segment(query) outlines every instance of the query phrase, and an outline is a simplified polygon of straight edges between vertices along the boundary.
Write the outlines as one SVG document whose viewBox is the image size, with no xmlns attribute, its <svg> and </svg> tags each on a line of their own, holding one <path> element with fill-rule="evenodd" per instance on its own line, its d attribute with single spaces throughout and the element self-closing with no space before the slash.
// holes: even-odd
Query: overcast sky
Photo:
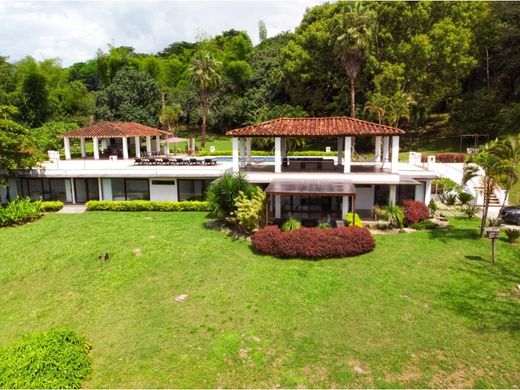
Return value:
<svg viewBox="0 0 520 390">
<path fill-rule="evenodd" d="M 258 42 L 258 20 L 264 20 L 269 37 L 283 31 L 292 30 L 298 25 L 306 9 L 320 2 L 319 0 L 263 1 L 82 1 L 75 0 L 63 1 L 14 1 L 0 0 L 0 55 L 9 57 L 12 62 L 29 55 L 39 60 L 58 57 L 65 66 L 94 57 L 98 48 L 106 50 L 108 44 L 119 46 L 132 46 L 139 52 L 150 53 L 160 51 L 174 41 L 194 41 L 202 34 L 214 35 L 231 28 L 247 31 L 254 42 Z"/>
</svg>

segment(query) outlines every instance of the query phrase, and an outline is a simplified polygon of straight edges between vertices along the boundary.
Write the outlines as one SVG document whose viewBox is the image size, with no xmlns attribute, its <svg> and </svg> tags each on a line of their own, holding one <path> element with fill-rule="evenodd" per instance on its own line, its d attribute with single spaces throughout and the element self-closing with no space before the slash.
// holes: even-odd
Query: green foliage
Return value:
<svg viewBox="0 0 520 390">
<path fill-rule="evenodd" d="M 405 214 L 402 208 L 398 206 L 389 204 L 389 205 L 383 207 L 383 213 L 384 219 L 389 222 L 390 225 L 397 228 L 402 228 L 404 224 Z"/>
<path fill-rule="evenodd" d="M 235 201 L 241 191 L 243 192 L 247 198 L 251 198 L 255 191 L 255 186 L 248 182 L 245 173 L 239 172 L 234 174 L 226 173 L 220 178 L 209 186 L 206 196 L 210 209 L 217 218 L 224 219 L 231 217 L 236 210 L 236 206 Z"/>
<path fill-rule="evenodd" d="M 435 201 L 436 200 L 431 199 L 428 204 L 428 207 L 430 210 L 431 215 L 436 215 L 434 214 L 438 211 L 438 207 Z"/>
<path fill-rule="evenodd" d="M 430 220 L 423 220 L 421 221 L 410 225 L 410 229 L 411 228 L 418 230 L 434 230 L 438 228 L 440 226 L 434 222 Z"/>
<path fill-rule="evenodd" d="M 490 227 L 500 227 L 502 224 L 502 220 L 499 218 L 488 218 L 487 220 L 489 228 Z"/>
<path fill-rule="evenodd" d="M 503 230 L 509 243 L 512 244 L 516 243 L 520 238 L 520 229 L 508 228 Z"/>
<path fill-rule="evenodd" d="M 62 209 L 64 205 L 63 202 L 59 201 L 41 201 L 41 208 L 43 212 L 54 212 L 58 211 Z"/>
<path fill-rule="evenodd" d="M 16 342 L 0 350 L 0 387 L 5 388 L 72 388 L 79 389 L 83 381 L 91 372 L 91 363 L 88 354 L 92 347 L 84 338 L 71 331 L 63 330 L 52 330 L 47 332 L 35 333 L 26 335 Z"/>
<path fill-rule="evenodd" d="M 264 217 L 265 204 L 266 196 L 260 187 L 255 187 L 253 193 L 248 196 L 243 191 L 239 191 L 239 193 L 235 200 L 235 210 L 232 214 L 238 225 L 247 232 L 251 233 L 257 230 L 260 226 L 260 224 Z"/>
<path fill-rule="evenodd" d="M 86 207 L 88 211 L 210 211 L 208 202 L 202 201 L 182 201 L 178 202 L 172 201 L 149 201 L 143 200 L 121 201 L 93 201 L 86 202 Z"/>
<path fill-rule="evenodd" d="M 457 200 L 458 196 L 458 194 L 456 193 L 443 193 L 441 196 L 441 201 L 447 205 L 449 205 L 450 206 L 455 204 Z"/>
<path fill-rule="evenodd" d="M 457 183 L 451 179 L 449 178 L 439 178 L 441 179 L 436 179 L 432 181 L 432 184 L 436 186 L 438 191 L 442 193 L 446 193 L 454 191 L 458 191 L 456 192 L 462 191 L 462 187 Z"/>
<path fill-rule="evenodd" d="M 328 222 L 322 222 L 318 223 L 317 227 L 321 229 L 328 229 L 332 227 L 332 225 Z"/>
<path fill-rule="evenodd" d="M 345 217 L 345 221 L 347 225 L 348 226 L 349 226 L 353 225 L 354 215 L 352 212 L 348 212 Z M 360 217 L 356 212 L 355 215 L 355 226 L 359 227 L 363 227 L 363 224 Z"/>
<path fill-rule="evenodd" d="M 292 217 L 291 217 L 285 221 L 282 225 L 281 229 L 284 233 L 285 232 L 296 230 L 301 228 L 301 222 L 296 219 Z"/>
<path fill-rule="evenodd" d="M 160 99 L 160 91 L 157 82 L 148 74 L 126 66 L 118 71 L 110 84 L 102 90 L 96 93 L 96 117 L 100 120 L 125 121 L 132 121 L 156 127 L 159 123 Z"/>
<path fill-rule="evenodd" d="M 472 205 L 471 205 L 468 204 L 462 207 L 461 208 L 461 212 L 469 219 L 471 219 L 476 216 L 479 211 L 479 207 Z"/>
<path fill-rule="evenodd" d="M 457 197 L 459 201 L 462 205 L 466 205 L 467 204 L 474 199 L 474 197 L 473 195 L 462 191 L 457 194 Z"/>
<path fill-rule="evenodd" d="M 17 198 L 10 202 L 4 207 L 0 207 L 0 227 L 11 226 L 18 225 L 33 221 L 41 217 L 43 210 L 42 201 L 33 201 L 29 198 Z"/>
<path fill-rule="evenodd" d="M 78 125 L 74 123 L 60 122 L 49 121 L 39 128 L 35 129 L 31 132 L 36 144 L 41 151 L 56 150 L 60 150 L 63 145 L 63 140 L 58 137 L 59 135 L 64 133 L 78 128 Z"/>
</svg>

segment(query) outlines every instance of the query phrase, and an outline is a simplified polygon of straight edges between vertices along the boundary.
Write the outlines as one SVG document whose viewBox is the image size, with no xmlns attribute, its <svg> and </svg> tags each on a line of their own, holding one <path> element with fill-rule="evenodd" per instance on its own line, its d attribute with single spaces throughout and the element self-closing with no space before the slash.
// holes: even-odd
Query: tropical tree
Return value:
<svg viewBox="0 0 520 390">
<path fill-rule="evenodd" d="M 495 140 L 481 147 L 477 153 L 472 155 L 464 167 L 463 184 L 476 177 L 481 177 L 482 185 L 484 193 L 484 202 L 480 227 L 480 237 L 484 236 L 483 235 L 488 214 L 490 199 L 493 192 L 504 176 L 511 175 L 511 166 L 500 157 L 497 153 L 497 141 Z"/>
<path fill-rule="evenodd" d="M 367 95 L 367 100 L 364 105 L 363 112 L 371 117 L 377 118 L 379 124 L 383 124 L 383 120 L 386 116 L 386 111 L 388 104 L 388 98 L 382 94 L 378 92 L 372 92 Z"/>
<path fill-rule="evenodd" d="M 346 73 L 350 80 L 350 96 L 351 116 L 356 117 L 355 94 L 355 89 L 356 79 L 361 70 L 364 61 L 368 55 L 374 34 L 376 17 L 375 13 L 358 1 L 352 4 L 347 4 L 337 19 L 334 30 L 337 34 L 334 45 L 334 50 L 344 68 Z"/>
<path fill-rule="evenodd" d="M 220 68 L 221 63 L 214 57 L 212 53 L 208 51 L 200 50 L 194 54 L 189 68 L 190 78 L 191 80 L 198 88 L 201 100 L 202 117 L 201 134 L 201 147 L 205 148 L 206 134 L 207 118 L 209 107 L 209 100 L 213 92 L 217 87 L 221 79 Z"/>
<path fill-rule="evenodd" d="M 507 173 L 500 178 L 499 184 L 503 187 L 505 192 L 501 210 L 505 207 L 506 202 L 512 187 L 517 183 L 519 179 L 520 157 L 520 135 L 506 137 L 498 142 L 496 146 L 496 154 L 503 159 L 503 163 L 507 166 Z"/>
<path fill-rule="evenodd" d="M 175 103 L 170 105 L 165 106 L 162 110 L 159 119 L 161 124 L 166 128 L 169 133 L 173 133 L 172 130 L 172 125 L 177 124 L 179 119 L 182 114 L 182 109 L 180 104 Z"/>
</svg>

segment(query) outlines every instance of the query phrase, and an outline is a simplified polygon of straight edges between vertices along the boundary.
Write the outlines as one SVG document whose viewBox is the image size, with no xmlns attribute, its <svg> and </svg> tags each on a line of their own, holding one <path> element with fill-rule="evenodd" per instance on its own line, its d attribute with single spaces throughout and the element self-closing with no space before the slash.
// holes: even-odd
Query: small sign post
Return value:
<svg viewBox="0 0 520 390">
<path fill-rule="evenodd" d="M 492 262 L 494 265 L 495 261 L 495 241 L 498 237 L 500 232 L 500 228 L 496 227 L 490 227 L 486 229 L 486 237 L 490 239 L 491 239 L 492 249 Z"/>
</svg>

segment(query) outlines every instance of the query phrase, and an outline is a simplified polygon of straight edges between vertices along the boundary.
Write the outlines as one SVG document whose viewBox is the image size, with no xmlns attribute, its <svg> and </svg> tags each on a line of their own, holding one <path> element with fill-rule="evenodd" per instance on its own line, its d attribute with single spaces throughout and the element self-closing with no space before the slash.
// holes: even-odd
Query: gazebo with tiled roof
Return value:
<svg viewBox="0 0 520 390">
<path fill-rule="evenodd" d="M 85 139 L 92 139 L 93 143 L 93 151 L 94 159 L 99 159 L 99 141 L 101 140 L 104 147 L 109 139 L 122 139 L 122 151 L 123 159 L 129 159 L 128 146 L 129 137 L 133 142 L 135 149 L 135 157 L 141 157 L 141 144 L 140 137 L 146 137 L 146 149 L 147 153 L 152 153 L 153 148 L 151 138 L 155 136 L 155 151 L 159 153 L 161 138 L 170 134 L 164 131 L 134 122 L 113 122 L 109 121 L 95 124 L 68 132 L 64 133 L 59 136 L 64 139 L 65 155 L 66 160 L 71 160 L 70 147 L 70 139 L 80 139 L 81 151 L 82 158 L 86 157 Z"/>
<path fill-rule="evenodd" d="M 225 134 L 233 137 L 233 170 L 238 171 L 240 167 L 244 165 L 246 161 L 251 159 L 251 137 L 275 137 L 275 173 L 281 173 L 282 159 L 287 157 L 286 137 L 332 137 L 337 138 L 338 148 L 337 160 L 339 165 L 343 165 L 344 172 L 349 174 L 351 165 L 351 155 L 352 137 L 370 136 L 375 137 L 375 162 L 388 162 L 391 149 L 391 171 L 396 172 L 398 168 L 399 144 L 399 136 L 405 133 L 402 129 L 397 128 L 349 117 L 320 117 L 316 118 L 281 118 L 229 131 Z"/>
</svg>

